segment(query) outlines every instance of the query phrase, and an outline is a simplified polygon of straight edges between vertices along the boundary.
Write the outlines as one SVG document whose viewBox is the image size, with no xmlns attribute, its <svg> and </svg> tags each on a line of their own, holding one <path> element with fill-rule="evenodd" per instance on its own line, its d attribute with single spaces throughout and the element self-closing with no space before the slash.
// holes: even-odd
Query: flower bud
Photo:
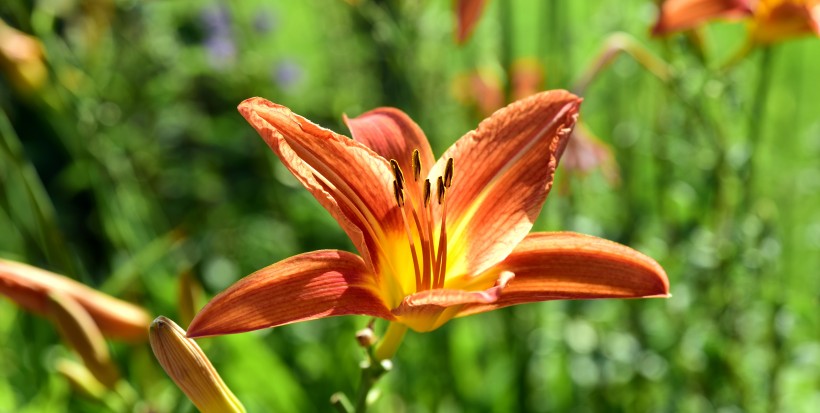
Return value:
<svg viewBox="0 0 820 413">
<path fill-rule="evenodd" d="M 7 25 L 0 19 L 0 67 L 15 88 L 22 93 L 29 94 L 38 90 L 46 83 L 48 76 L 48 71 L 45 64 L 42 44 L 35 38 L 17 30 Z"/>
<path fill-rule="evenodd" d="M 165 371 L 201 412 L 245 412 L 244 407 L 226 385 L 195 341 L 186 337 L 185 331 L 168 318 L 161 316 L 155 319 L 150 328 L 149 339 L 153 352 Z"/>
</svg>

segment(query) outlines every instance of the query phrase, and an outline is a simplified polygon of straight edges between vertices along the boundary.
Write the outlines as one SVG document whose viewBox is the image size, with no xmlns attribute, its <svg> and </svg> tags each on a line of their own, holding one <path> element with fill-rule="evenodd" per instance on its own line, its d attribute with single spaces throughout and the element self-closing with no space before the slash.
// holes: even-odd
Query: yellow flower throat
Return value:
<svg viewBox="0 0 820 413">
<path fill-rule="evenodd" d="M 431 202 L 433 196 L 431 183 L 429 178 L 420 183 L 421 165 L 419 150 L 414 150 L 412 156 L 413 183 L 409 188 L 397 160 L 391 159 L 390 163 L 394 175 L 393 188 L 394 197 L 398 208 L 400 209 L 414 266 L 416 291 L 421 291 L 440 288 L 444 286 L 447 263 L 446 200 L 446 194 L 452 183 L 454 168 L 453 158 L 449 158 L 446 164 L 444 175 L 437 178 L 435 197 L 441 209 L 438 243 L 435 242 L 434 229 L 434 218 Z M 417 240 L 420 247 L 421 258 L 416 244 Z"/>
</svg>

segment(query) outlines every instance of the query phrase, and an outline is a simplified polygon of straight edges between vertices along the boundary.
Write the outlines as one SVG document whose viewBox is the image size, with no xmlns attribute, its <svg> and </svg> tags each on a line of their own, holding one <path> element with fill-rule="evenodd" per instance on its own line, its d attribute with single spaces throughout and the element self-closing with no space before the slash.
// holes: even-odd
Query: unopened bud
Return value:
<svg viewBox="0 0 820 413">
<path fill-rule="evenodd" d="M 186 338 L 186 332 L 171 320 L 165 317 L 161 316 L 155 319 L 150 328 L 149 339 L 153 352 L 165 371 L 200 411 L 204 413 L 215 412 L 246 412 L 243 406 L 223 381 L 207 357 L 194 340 Z"/>
<path fill-rule="evenodd" d="M 356 339 L 361 347 L 368 348 L 372 346 L 378 340 L 372 328 L 369 324 L 368 326 L 356 332 Z"/>
</svg>

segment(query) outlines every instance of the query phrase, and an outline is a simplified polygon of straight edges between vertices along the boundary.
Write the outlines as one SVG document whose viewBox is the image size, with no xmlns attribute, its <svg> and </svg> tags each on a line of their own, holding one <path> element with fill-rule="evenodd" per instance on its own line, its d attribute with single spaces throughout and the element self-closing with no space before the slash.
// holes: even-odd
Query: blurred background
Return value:
<svg viewBox="0 0 820 413">
<path fill-rule="evenodd" d="M 438 154 L 495 109 L 516 98 L 544 89 L 569 88 L 585 95 L 574 151 L 568 154 L 534 230 L 571 230 L 600 236 L 632 246 L 657 259 L 669 273 L 672 299 L 539 303 L 456 320 L 429 334 L 408 334 L 394 362 L 396 368 L 382 380 L 375 411 L 464 412 L 813 412 L 820 406 L 820 70 L 820 40 L 810 36 L 754 50 L 738 59 L 747 37 L 744 23 L 714 22 L 689 35 L 650 37 L 658 6 L 649 0 L 552 1 L 516 0 L 489 2 L 469 40 L 457 45 L 453 2 L 446 0 L 274 1 L 6 0 L 0 12 L 0 256 L 55 271 L 176 320 L 184 329 L 190 317 L 179 304 L 181 276 L 203 287 L 197 306 L 244 275 L 294 254 L 322 248 L 354 249 L 336 223 L 286 170 L 235 110 L 240 100 L 257 95 L 268 98 L 328 128 L 347 134 L 341 119 L 383 105 L 400 107 L 422 126 Z M 342 317 L 199 341 L 223 377 L 249 411 L 328 411 L 331 393 L 356 391 L 362 353 L 353 336 L 367 318 Z M 0 412 L 112 411 L 111 405 L 78 394 L 55 368 L 56 360 L 72 356 L 51 323 L 0 298 Z M 139 398 L 135 411 L 187 412 L 196 410 L 159 367 L 147 344 L 109 343 L 115 359 Z"/>
</svg>

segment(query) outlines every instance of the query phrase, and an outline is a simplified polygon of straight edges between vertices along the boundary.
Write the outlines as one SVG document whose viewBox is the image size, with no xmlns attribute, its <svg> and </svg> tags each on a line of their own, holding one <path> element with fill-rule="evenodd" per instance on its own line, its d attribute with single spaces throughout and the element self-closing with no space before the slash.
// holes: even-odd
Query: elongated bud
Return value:
<svg viewBox="0 0 820 413">
<path fill-rule="evenodd" d="M 47 297 L 49 292 L 57 292 L 71 298 L 85 309 L 105 336 L 110 338 L 134 341 L 147 339 L 146 331 L 150 323 L 150 316 L 142 308 L 102 293 L 69 278 L 18 262 L 0 259 L 0 292 L 25 309 L 43 315 L 47 314 Z"/>
<path fill-rule="evenodd" d="M 68 380 L 74 390 L 89 398 L 101 401 L 108 391 L 103 384 L 99 382 L 89 370 L 83 365 L 69 359 L 61 358 L 57 362 L 55 367 L 57 371 Z"/>
<path fill-rule="evenodd" d="M 200 411 L 204 413 L 217 412 L 246 412 L 243 406 L 223 381 L 211 363 L 194 340 L 187 338 L 185 331 L 168 318 L 161 316 L 155 319 L 150 328 L 149 339 L 153 352 L 165 371 Z"/>
<path fill-rule="evenodd" d="M 119 373 L 110 356 L 106 342 L 101 332 L 85 309 L 68 296 L 52 291 L 48 296 L 48 310 L 61 336 L 77 353 L 82 359 L 85 365 L 98 381 L 109 388 L 113 388 L 119 379 Z"/>
</svg>

